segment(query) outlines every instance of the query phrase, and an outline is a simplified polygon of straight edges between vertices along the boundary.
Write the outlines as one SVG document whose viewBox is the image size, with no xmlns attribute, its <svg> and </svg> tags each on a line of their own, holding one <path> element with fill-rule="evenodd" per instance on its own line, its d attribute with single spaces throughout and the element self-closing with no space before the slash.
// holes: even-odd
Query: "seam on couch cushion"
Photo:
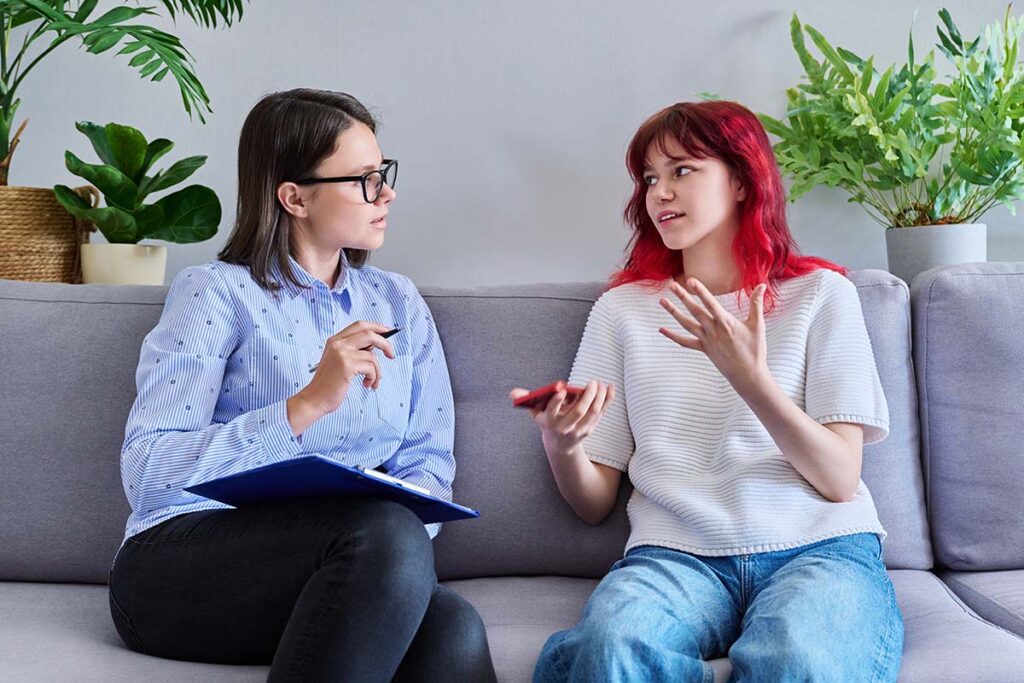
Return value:
<svg viewBox="0 0 1024 683">
<path fill-rule="evenodd" d="M 955 602 L 964 612 L 976 620 L 982 623 L 1000 630 L 1018 640 L 1024 641 L 1024 638 L 998 625 L 984 619 L 976 613 L 967 605 L 962 600 L 947 584 L 934 574 L 928 572 L 930 577 L 940 584 L 943 589 Z"/>
<path fill-rule="evenodd" d="M 992 597 L 984 593 L 967 583 L 954 576 L 943 580 L 953 583 L 959 588 L 971 594 L 987 604 L 993 607 L 998 611 L 1005 614 L 1010 617 L 1012 621 L 1018 622 L 1024 630 L 1024 613 L 1018 612 Z"/>
</svg>

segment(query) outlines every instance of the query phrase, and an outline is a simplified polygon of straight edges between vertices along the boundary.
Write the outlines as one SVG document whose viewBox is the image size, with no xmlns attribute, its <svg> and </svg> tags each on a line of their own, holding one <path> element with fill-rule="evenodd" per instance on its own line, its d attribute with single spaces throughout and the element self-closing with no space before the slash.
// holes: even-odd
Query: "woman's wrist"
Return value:
<svg viewBox="0 0 1024 683">
<path fill-rule="evenodd" d="M 292 430 L 293 435 L 297 436 L 305 431 L 311 425 L 323 416 L 324 413 L 318 409 L 312 401 L 301 391 L 286 400 L 287 410 L 287 418 Z"/>
</svg>

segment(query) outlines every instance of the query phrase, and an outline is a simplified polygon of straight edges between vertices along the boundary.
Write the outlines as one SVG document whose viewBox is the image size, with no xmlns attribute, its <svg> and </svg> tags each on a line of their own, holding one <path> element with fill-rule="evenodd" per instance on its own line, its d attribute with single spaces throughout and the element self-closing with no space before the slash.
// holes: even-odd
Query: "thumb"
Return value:
<svg viewBox="0 0 1024 683">
<path fill-rule="evenodd" d="M 755 288 L 751 302 L 750 313 L 747 321 L 753 321 L 758 323 L 763 320 L 763 303 L 766 286 L 765 284 L 760 284 Z"/>
</svg>

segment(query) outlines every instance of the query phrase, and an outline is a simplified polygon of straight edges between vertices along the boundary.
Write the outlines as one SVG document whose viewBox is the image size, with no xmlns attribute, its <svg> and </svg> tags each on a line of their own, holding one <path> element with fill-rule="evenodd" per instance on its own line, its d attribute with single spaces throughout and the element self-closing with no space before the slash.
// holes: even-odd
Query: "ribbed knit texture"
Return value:
<svg viewBox="0 0 1024 683">
<path fill-rule="evenodd" d="M 679 346 L 657 332 L 662 326 L 687 332 L 657 303 L 663 295 L 685 309 L 665 283 L 658 291 L 634 283 L 609 290 L 593 305 L 570 377 L 570 383 L 582 385 L 592 378 L 616 384 L 617 397 L 583 447 L 591 460 L 627 472 L 635 488 L 627 508 L 632 530 L 626 549 L 644 545 L 656 545 L 708 556 L 738 555 L 787 549 L 833 537 L 867 531 L 886 537 L 868 489 L 861 481 L 854 501 L 833 503 L 812 487 L 788 461 L 758 418 L 704 353 Z M 781 282 L 775 309 L 766 316 L 767 359 L 770 372 L 788 396 L 819 423 L 846 422 L 863 424 L 865 445 L 882 440 L 888 433 L 889 415 L 855 285 L 835 271 L 820 270 Z M 746 321 L 750 304 L 745 292 L 717 295 L 724 309 Z"/>
</svg>

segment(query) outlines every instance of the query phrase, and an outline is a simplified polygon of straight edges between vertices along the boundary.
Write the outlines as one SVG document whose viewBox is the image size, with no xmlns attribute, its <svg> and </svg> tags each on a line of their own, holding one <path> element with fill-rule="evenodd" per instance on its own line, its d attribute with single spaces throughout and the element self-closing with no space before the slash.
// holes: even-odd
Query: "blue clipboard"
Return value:
<svg viewBox="0 0 1024 683">
<path fill-rule="evenodd" d="M 348 466 L 318 455 L 308 455 L 270 464 L 265 466 L 201 483 L 184 489 L 190 493 L 237 507 L 258 503 L 300 497 L 334 495 L 350 493 L 371 495 L 398 502 L 416 513 L 424 523 L 444 522 L 479 517 L 478 511 L 405 487 L 399 480 L 385 481 L 354 467 Z"/>
</svg>

